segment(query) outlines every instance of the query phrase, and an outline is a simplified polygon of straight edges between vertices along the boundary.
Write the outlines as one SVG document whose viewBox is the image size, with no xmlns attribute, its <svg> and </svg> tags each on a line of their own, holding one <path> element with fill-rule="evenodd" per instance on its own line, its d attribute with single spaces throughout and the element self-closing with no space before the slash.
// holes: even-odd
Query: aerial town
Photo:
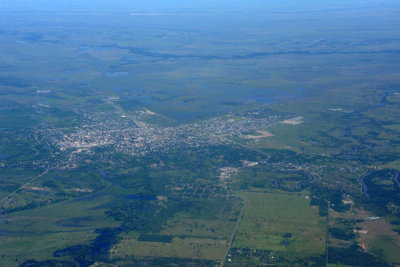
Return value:
<svg viewBox="0 0 400 267">
<path fill-rule="evenodd" d="M 147 123 L 141 119 L 140 115 L 145 112 L 150 114 L 149 110 L 141 111 L 129 116 L 123 113 L 117 115 L 109 113 L 84 113 L 82 117 L 86 120 L 80 127 L 76 127 L 73 131 L 62 128 L 49 128 L 45 127 L 36 129 L 36 135 L 43 137 L 43 141 L 56 148 L 54 152 L 58 158 L 63 158 L 63 167 L 76 167 L 76 161 L 81 155 L 90 156 L 94 149 L 107 147 L 119 152 L 123 152 L 135 156 L 172 149 L 225 144 L 234 144 L 233 137 L 239 137 L 247 139 L 256 139 L 270 136 L 271 134 L 264 130 L 280 122 L 290 119 L 282 115 L 271 114 L 261 110 L 250 112 L 237 113 L 198 122 L 164 127 Z"/>
</svg>

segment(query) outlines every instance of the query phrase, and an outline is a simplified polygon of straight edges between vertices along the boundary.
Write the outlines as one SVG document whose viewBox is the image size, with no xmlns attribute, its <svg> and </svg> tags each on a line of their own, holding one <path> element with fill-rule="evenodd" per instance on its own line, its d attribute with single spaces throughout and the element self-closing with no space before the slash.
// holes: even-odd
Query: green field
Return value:
<svg viewBox="0 0 400 267">
<path fill-rule="evenodd" d="M 99 235 L 94 231 L 98 228 L 117 226 L 116 222 L 111 218 L 105 216 L 104 209 L 96 209 L 97 206 L 107 203 L 113 199 L 106 196 L 105 198 L 82 202 L 69 201 L 57 203 L 39 208 L 15 212 L 11 215 L 5 218 L 0 228 L 0 232 L 5 234 L 0 236 L 0 252 L 1 250 L 0 263 L 1 266 L 17 266 L 27 260 L 44 260 L 53 258 L 53 252 L 58 249 L 62 249 L 77 244 L 88 244 Z"/>
<path fill-rule="evenodd" d="M 221 239 L 199 238 L 174 238 L 171 243 L 153 242 L 146 242 L 138 241 L 131 235 L 124 239 L 110 251 L 111 255 L 111 258 L 123 259 L 130 256 L 155 257 L 182 258 L 213 260 L 220 260 L 223 258 L 226 248 L 226 240 Z"/>
<path fill-rule="evenodd" d="M 370 240 L 371 252 L 373 252 L 379 255 L 380 254 L 384 254 L 384 258 L 390 262 L 395 262 L 396 264 L 400 264 L 400 256 L 398 252 L 398 247 L 399 245 L 398 240 L 394 239 L 392 236 L 384 235 L 379 235 L 372 240 Z"/>
<path fill-rule="evenodd" d="M 235 220 L 228 220 L 235 217 L 240 207 L 237 205 L 227 209 L 224 205 L 220 206 L 209 207 L 212 212 L 203 213 L 179 213 L 162 226 L 162 230 L 155 234 L 151 234 L 153 241 L 142 241 L 140 233 L 133 231 L 122 235 L 122 239 L 111 251 L 111 257 L 115 259 L 122 260 L 133 256 L 138 257 L 157 257 L 170 258 L 193 259 L 221 261 L 224 256 L 228 241 L 231 235 L 235 225 Z M 165 237 L 168 241 L 162 241 Z M 229 206 L 231 203 L 224 203 Z"/>
<path fill-rule="evenodd" d="M 168 221 L 163 230 L 160 232 L 161 234 L 179 236 L 193 236 L 202 237 L 219 238 L 227 240 L 229 237 L 234 227 L 234 222 L 227 220 L 222 219 L 218 220 L 194 219 L 182 217 L 180 218 L 178 217 L 169 221 Z"/>
<path fill-rule="evenodd" d="M 325 218 L 318 217 L 318 209 L 314 206 L 310 206 L 310 200 L 306 199 L 302 195 L 274 194 L 267 194 L 244 192 L 240 192 L 240 196 L 248 202 L 236 236 L 233 244 L 233 248 L 247 248 L 261 250 L 268 250 L 285 252 L 289 255 L 316 255 L 323 254 L 325 250 L 324 246 L 325 242 Z"/>
</svg>

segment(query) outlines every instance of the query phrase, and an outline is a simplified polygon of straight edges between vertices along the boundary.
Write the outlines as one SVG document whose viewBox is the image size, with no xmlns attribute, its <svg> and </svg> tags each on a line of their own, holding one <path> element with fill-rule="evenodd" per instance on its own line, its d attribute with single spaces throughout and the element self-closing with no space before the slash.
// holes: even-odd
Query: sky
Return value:
<svg viewBox="0 0 400 267">
<path fill-rule="evenodd" d="M 76 10 L 82 9 L 93 10 L 100 10 L 98 9 L 111 10 L 138 9 L 158 11 L 172 9 L 194 9 L 221 8 L 226 7 L 235 8 L 247 8 L 254 9 L 261 8 L 277 12 L 282 11 L 293 11 L 352 7 L 356 6 L 363 7 L 370 7 L 386 5 L 393 6 L 399 6 L 399 0 L 382 0 L 378 1 L 374 0 L 292 0 L 209 0 L 174 0 L 170 1 L 166 0 L 1 0 L 0 5 L 1 9 L 25 9 L 40 10 L 53 9 Z"/>
</svg>

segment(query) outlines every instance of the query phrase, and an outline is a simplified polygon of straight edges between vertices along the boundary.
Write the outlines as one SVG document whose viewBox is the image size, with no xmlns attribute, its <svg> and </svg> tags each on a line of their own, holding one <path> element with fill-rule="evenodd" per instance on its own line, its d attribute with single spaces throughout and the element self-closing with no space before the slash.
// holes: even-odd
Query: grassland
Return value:
<svg viewBox="0 0 400 267">
<path fill-rule="evenodd" d="M 310 200 L 301 195 L 275 194 L 265 194 L 245 192 L 240 192 L 239 195 L 248 201 L 246 209 L 233 244 L 233 248 L 246 248 L 263 250 L 282 251 L 286 252 L 290 255 L 307 255 L 320 254 L 324 253 L 325 233 L 325 219 L 319 217 L 317 207 L 310 206 Z"/>
<path fill-rule="evenodd" d="M 392 231 L 393 226 L 389 224 L 389 219 L 381 218 L 377 220 L 362 220 L 357 223 L 357 227 L 368 232 L 361 234 L 357 237 L 357 242 L 365 244 L 367 251 L 371 253 L 375 254 L 384 259 L 390 262 L 398 264 L 400 263 L 400 258 L 398 253 L 398 248 L 400 245 L 400 236 L 396 232 Z M 363 218 L 363 219 L 373 215 L 373 213 L 362 210 L 355 210 L 355 217 L 360 219 Z M 391 220 L 395 220 L 396 218 L 392 216 Z"/>
<path fill-rule="evenodd" d="M 194 219 L 186 217 L 175 217 L 175 218 L 167 222 L 162 231 L 160 232 L 161 234 L 177 236 L 190 236 L 216 238 L 228 240 L 234 226 L 234 222 L 229 221 L 225 219 L 216 220 L 202 219 Z"/>
<path fill-rule="evenodd" d="M 218 261 L 223 258 L 226 248 L 226 240 L 222 239 L 200 238 L 189 238 L 191 237 L 181 238 L 177 237 L 173 239 L 171 243 L 137 241 L 136 237 L 128 236 L 117 245 L 110 251 L 113 258 L 124 259 L 124 258 L 132 255 L 146 257 L 157 257 L 180 258 L 214 260 Z"/>
<path fill-rule="evenodd" d="M 107 197 L 101 199 L 97 198 L 87 201 L 69 201 L 56 203 L 52 205 L 16 212 L 6 218 L 2 218 L 2 224 L 0 228 L 0 248 L 1 254 L 0 261 L 0 265 L 5 266 L 16 266 L 29 259 L 40 260 L 53 259 L 53 252 L 58 249 L 62 249 L 77 244 L 88 244 L 99 234 L 95 233 L 96 228 L 110 227 L 114 227 L 118 225 L 113 219 L 105 216 L 104 209 L 98 209 L 95 207 L 110 202 L 112 198 Z"/>
<path fill-rule="evenodd" d="M 228 219 L 234 217 L 239 206 L 228 211 L 224 211 L 224 207 L 215 206 L 210 208 L 216 212 L 207 212 L 208 219 L 203 217 L 206 215 L 197 214 L 179 213 L 164 224 L 161 231 L 151 235 L 154 240 L 150 241 L 145 241 L 141 240 L 141 234 L 134 231 L 122 235 L 122 240 L 111 249 L 111 258 L 117 260 L 134 257 L 153 257 L 208 260 L 219 261 L 224 257 L 228 241 L 234 228 L 235 220 Z M 162 242 L 163 238 L 168 240 Z"/>
</svg>

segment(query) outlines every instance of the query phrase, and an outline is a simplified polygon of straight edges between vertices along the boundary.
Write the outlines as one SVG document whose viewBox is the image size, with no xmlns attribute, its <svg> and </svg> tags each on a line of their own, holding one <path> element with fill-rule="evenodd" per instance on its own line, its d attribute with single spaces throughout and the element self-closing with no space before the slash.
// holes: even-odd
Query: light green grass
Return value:
<svg viewBox="0 0 400 267">
<path fill-rule="evenodd" d="M 4 231 L 4 234 L 0 235 L 0 266 L 17 266 L 27 260 L 33 259 L 39 261 L 53 258 L 52 254 L 56 250 L 79 244 L 88 244 L 99 235 L 95 233 L 95 229 L 118 226 L 119 224 L 111 218 L 106 216 L 103 209 L 94 209 L 98 206 L 112 201 L 111 196 L 99 199 L 87 200 L 83 202 L 77 201 L 66 201 L 42 207 L 13 213 L 3 218 L 0 227 L 0 232 Z M 87 218 L 77 223 L 82 226 L 76 227 L 67 224 L 74 224 L 67 220 L 72 218 Z M 59 223 L 65 221 L 65 225 Z"/>
<path fill-rule="evenodd" d="M 174 238 L 172 243 L 148 242 L 137 241 L 135 238 L 129 237 L 124 239 L 110 251 L 112 258 L 122 258 L 133 255 L 139 256 L 163 257 L 200 259 L 215 260 L 220 260 L 223 258 L 226 247 L 226 240 L 203 238 Z"/>
<path fill-rule="evenodd" d="M 232 247 L 279 251 L 286 251 L 290 253 L 301 254 L 319 254 L 324 253 L 325 247 L 325 219 L 319 217 L 317 207 L 310 206 L 310 200 L 298 195 L 278 194 L 267 194 L 243 192 L 239 194 L 244 198 L 248 200 L 244 215 L 240 223 L 239 228 Z M 291 233 L 293 237 L 289 238 L 283 237 L 287 233 Z M 291 244 L 285 245 L 280 243 L 287 240 Z"/>
<path fill-rule="evenodd" d="M 387 261 L 395 263 L 400 264 L 400 260 L 399 247 L 391 236 L 385 235 L 378 235 L 370 244 L 372 252 L 373 251 L 375 251 L 379 253 L 379 251 L 383 251 L 383 253 Z"/>
<path fill-rule="evenodd" d="M 54 250 L 76 245 L 77 243 L 82 244 L 87 244 L 97 236 L 93 231 L 79 231 L 75 232 L 65 232 L 49 233 L 38 235 L 21 235 L 18 237 L 2 237 L 0 240 L 0 266 L 17 266 L 27 260 L 34 259 L 38 261 L 43 260 L 47 260 L 53 258 L 52 254 Z"/>
<path fill-rule="evenodd" d="M 169 220 L 164 228 L 160 233 L 164 235 L 181 236 L 199 236 L 204 237 L 217 238 L 228 239 L 234 227 L 234 223 L 226 220 L 208 220 L 185 218 L 184 217 L 180 218 L 178 217 L 171 220 Z"/>
<path fill-rule="evenodd" d="M 380 168 L 385 169 L 385 168 L 394 169 L 400 170 L 400 161 L 394 161 L 390 162 L 384 165 L 381 165 Z"/>
</svg>

